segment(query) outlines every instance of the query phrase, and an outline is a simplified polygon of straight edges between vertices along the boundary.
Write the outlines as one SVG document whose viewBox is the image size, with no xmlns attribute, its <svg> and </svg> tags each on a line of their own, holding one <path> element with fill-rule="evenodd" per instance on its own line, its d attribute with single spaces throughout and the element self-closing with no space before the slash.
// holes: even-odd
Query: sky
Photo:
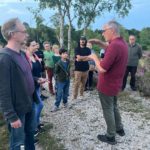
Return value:
<svg viewBox="0 0 150 150">
<path fill-rule="evenodd" d="M 131 0 L 132 6 L 132 8 L 129 13 L 125 18 L 118 18 L 116 14 L 112 12 L 110 13 L 106 13 L 102 16 L 95 19 L 95 23 L 92 23 L 90 27 L 95 30 L 96 29 L 100 29 L 104 23 L 108 22 L 110 20 L 115 19 L 127 29 L 133 29 L 141 30 L 146 27 L 150 27 L 150 0 Z M 0 25 L 1 25 L 10 18 L 17 17 L 21 19 L 21 21 L 26 22 L 32 27 L 35 27 L 35 22 L 33 16 L 30 11 L 26 8 L 32 7 L 30 8 L 37 8 L 37 3 L 34 2 L 34 0 L 21 0 L 23 1 L 17 0 L 0 0 Z M 46 19 L 44 23 L 49 26 L 53 26 L 52 25 L 49 18 L 52 15 L 53 11 L 47 10 L 46 10 L 42 12 L 43 17 L 46 18 Z"/>
</svg>

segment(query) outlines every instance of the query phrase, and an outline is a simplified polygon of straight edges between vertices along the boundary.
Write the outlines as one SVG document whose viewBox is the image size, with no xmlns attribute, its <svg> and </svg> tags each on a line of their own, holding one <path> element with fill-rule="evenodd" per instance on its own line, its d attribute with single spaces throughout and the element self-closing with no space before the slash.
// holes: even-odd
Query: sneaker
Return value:
<svg viewBox="0 0 150 150">
<path fill-rule="evenodd" d="M 43 86 L 41 89 L 42 90 L 44 90 L 42 91 L 46 90 Z"/>
<path fill-rule="evenodd" d="M 124 136 L 125 134 L 124 129 L 122 129 L 115 132 L 117 133 L 117 134 L 121 136 Z"/>
<path fill-rule="evenodd" d="M 37 128 L 34 133 L 34 137 L 38 136 L 39 132 L 39 130 Z"/>
<path fill-rule="evenodd" d="M 44 128 L 38 127 L 39 133 L 42 133 L 46 131 Z"/>
<path fill-rule="evenodd" d="M 68 107 L 68 103 L 65 103 L 64 106 L 64 108 L 67 108 Z"/>
<path fill-rule="evenodd" d="M 77 98 L 73 96 L 71 99 L 71 100 L 75 101 L 73 100 L 77 100 Z"/>
<path fill-rule="evenodd" d="M 45 126 L 38 125 L 38 127 L 37 127 L 40 133 L 40 129 L 41 131 L 44 127 Z"/>
<path fill-rule="evenodd" d="M 90 90 L 86 87 L 84 90 L 85 91 L 86 91 Z"/>
<path fill-rule="evenodd" d="M 42 124 L 41 122 L 38 126 L 38 127 L 43 128 L 44 126 L 43 122 Z"/>
<path fill-rule="evenodd" d="M 93 88 L 91 87 L 90 86 L 89 91 L 93 91 Z"/>
<path fill-rule="evenodd" d="M 136 91 L 138 89 L 135 87 L 131 87 L 131 89 L 132 91 Z"/>
<path fill-rule="evenodd" d="M 98 140 L 99 140 L 103 142 L 105 142 L 112 145 L 118 144 L 117 143 L 115 139 L 115 137 L 108 137 L 105 135 L 99 135 L 97 136 Z"/>
<path fill-rule="evenodd" d="M 55 112 L 59 110 L 60 109 L 56 106 L 54 106 L 51 111 L 51 112 Z"/>
<path fill-rule="evenodd" d="M 34 145 L 38 144 L 39 143 L 39 139 L 34 139 Z"/>
<path fill-rule="evenodd" d="M 84 98 L 84 96 L 79 96 L 78 98 L 79 100 L 83 100 Z"/>
<path fill-rule="evenodd" d="M 48 98 L 48 97 L 43 95 L 42 93 L 41 96 L 40 96 L 42 100 L 44 100 Z"/>
</svg>

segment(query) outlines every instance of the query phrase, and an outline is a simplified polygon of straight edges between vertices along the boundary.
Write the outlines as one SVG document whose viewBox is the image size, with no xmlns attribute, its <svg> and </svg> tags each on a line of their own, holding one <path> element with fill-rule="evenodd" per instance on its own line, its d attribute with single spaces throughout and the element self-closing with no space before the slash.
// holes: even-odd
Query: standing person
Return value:
<svg viewBox="0 0 150 150">
<path fill-rule="evenodd" d="M 85 86 L 85 91 L 89 90 L 92 91 L 93 89 L 93 75 L 95 70 L 96 72 L 95 63 L 93 60 L 89 60 L 88 63 L 89 63 L 89 67 L 88 76 Z M 87 43 L 87 47 L 90 48 L 92 54 L 94 51 L 93 49 L 92 51 L 92 44 L 91 43 Z"/>
<path fill-rule="evenodd" d="M 59 46 L 57 45 L 53 45 L 52 49 L 54 52 L 54 54 L 52 58 L 53 58 L 54 66 L 54 72 L 55 86 L 55 96 L 57 93 L 57 86 L 56 82 L 58 82 L 56 80 L 55 67 L 56 64 L 61 58 L 59 51 Z"/>
<path fill-rule="evenodd" d="M 59 52 L 59 46 L 57 45 L 53 45 L 52 49 L 54 53 L 53 58 L 54 66 L 61 58 Z"/>
<path fill-rule="evenodd" d="M 46 77 L 45 72 L 45 68 L 44 59 L 44 55 L 43 50 L 40 49 L 40 47 L 39 43 L 36 42 L 36 47 L 35 45 L 36 49 L 34 53 L 38 56 L 38 58 L 42 59 L 41 60 L 42 69 L 41 71 L 41 75 L 44 79 Z"/>
<path fill-rule="evenodd" d="M 14 18 L 9 20 L 2 25 L 1 31 L 4 38 L 6 39 L 7 43 L 6 47 L 0 50 L 0 71 L 1 69 L 0 78 L 0 108 L 7 122 L 8 126 L 9 133 L 10 139 L 10 150 L 19 150 L 23 144 L 26 150 L 35 150 L 34 141 L 34 135 L 35 123 L 34 116 L 33 101 L 34 83 L 31 71 L 30 66 L 26 58 L 24 53 L 20 50 L 22 46 L 27 39 L 28 34 L 24 26 L 18 18 Z"/>
<path fill-rule="evenodd" d="M 35 104 L 35 112 L 36 126 L 35 133 L 38 134 L 41 130 L 42 132 L 42 127 L 45 125 L 41 123 L 40 119 L 42 110 L 44 105 L 42 99 L 41 100 L 41 95 L 40 84 L 42 84 L 46 82 L 46 78 L 42 78 L 41 73 L 42 67 L 41 63 L 41 59 L 39 58 L 38 57 L 35 53 L 36 49 L 36 43 L 37 45 L 36 41 L 32 40 L 33 39 L 28 39 L 26 43 L 27 49 L 27 50 L 26 54 L 30 63 L 31 68 L 32 70 L 32 74 L 34 79 L 35 87 L 35 92 L 37 100 L 37 102 L 33 104 Z"/>
<path fill-rule="evenodd" d="M 129 56 L 128 57 L 128 62 L 126 70 L 123 81 L 122 90 L 124 90 L 126 86 L 127 78 L 129 73 L 131 74 L 130 85 L 131 89 L 134 91 L 136 91 L 136 83 L 135 85 L 136 79 L 136 75 L 135 77 L 137 70 L 137 68 L 139 60 L 142 56 L 142 49 L 140 45 L 136 43 L 136 39 L 134 35 L 130 35 L 129 37 L 128 52 Z"/>
<path fill-rule="evenodd" d="M 57 89 L 56 100 L 54 106 L 54 108 L 50 111 L 53 112 L 58 110 L 60 105 L 61 99 L 63 99 L 64 108 L 65 107 L 69 106 L 68 105 L 69 88 L 70 82 L 70 63 L 68 59 L 68 55 L 67 50 L 66 50 L 62 48 L 62 50 L 61 48 L 59 52 L 60 54 L 61 60 L 58 61 L 55 66 L 56 82 Z"/>
<path fill-rule="evenodd" d="M 82 36 L 81 35 L 80 40 L 78 44 L 78 46 L 79 47 L 75 48 L 75 63 L 74 80 L 73 95 L 73 99 L 77 99 L 78 93 L 79 88 L 80 90 L 80 98 L 83 99 L 83 95 L 85 87 L 86 82 L 87 80 L 89 67 L 88 60 L 86 60 L 86 56 L 87 56 L 91 54 L 91 50 L 87 47 L 86 48 L 87 41 L 86 37 Z"/>
<path fill-rule="evenodd" d="M 40 44 L 38 43 L 37 42 L 35 47 L 36 49 L 34 53 L 37 55 L 41 62 L 41 67 L 42 65 L 41 72 L 41 77 L 46 78 L 45 64 L 44 61 L 44 55 L 43 50 L 40 49 Z M 43 99 L 41 100 L 44 100 L 48 98 L 48 97 L 42 94 L 41 95 L 40 97 Z M 45 90 L 44 85 L 43 87 L 43 83 L 41 86 L 41 90 Z"/>
<path fill-rule="evenodd" d="M 119 28 L 119 24 L 115 21 L 111 21 L 109 22 L 103 26 L 102 34 L 107 42 L 109 42 L 109 44 L 105 50 L 105 57 L 101 60 L 99 62 L 99 60 L 95 54 L 92 54 L 88 57 L 94 60 L 99 71 L 99 75 L 97 88 L 98 90 L 101 103 L 103 111 L 104 118 L 106 122 L 107 127 L 107 131 L 106 135 L 99 135 L 97 136 L 100 141 L 115 145 L 117 143 L 115 139 L 115 136 L 117 132 L 120 136 L 124 136 L 125 134 L 123 127 L 123 126 L 117 104 L 117 96 L 120 90 L 121 90 L 122 82 L 126 67 L 128 55 L 128 48 L 126 43 L 120 35 Z M 89 42 L 94 43 L 101 45 L 100 42 L 102 41 L 94 40 L 89 40 Z"/>
<path fill-rule="evenodd" d="M 52 95 L 54 95 L 53 85 L 52 81 L 54 70 L 54 65 L 53 58 L 54 52 L 52 51 L 50 43 L 47 41 L 46 40 L 43 44 L 45 50 L 44 51 L 44 58 L 45 66 L 47 73 L 49 81 L 49 90 Z"/>
</svg>

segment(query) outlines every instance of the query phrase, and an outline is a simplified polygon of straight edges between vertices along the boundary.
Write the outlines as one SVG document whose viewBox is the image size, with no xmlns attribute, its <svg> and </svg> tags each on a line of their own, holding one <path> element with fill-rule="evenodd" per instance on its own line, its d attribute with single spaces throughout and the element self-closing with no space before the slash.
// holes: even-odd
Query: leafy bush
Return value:
<svg viewBox="0 0 150 150">
<path fill-rule="evenodd" d="M 145 53 L 147 54 L 143 54 L 146 56 L 142 59 L 141 59 L 139 64 L 137 76 L 137 87 L 139 91 L 140 91 L 143 96 L 150 96 L 150 58 L 149 53 Z"/>
</svg>

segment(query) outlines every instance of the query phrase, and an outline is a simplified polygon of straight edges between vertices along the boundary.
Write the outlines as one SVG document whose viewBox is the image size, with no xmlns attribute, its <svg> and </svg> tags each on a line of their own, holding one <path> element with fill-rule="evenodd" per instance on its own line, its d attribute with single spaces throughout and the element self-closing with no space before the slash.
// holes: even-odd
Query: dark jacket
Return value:
<svg viewBox="0 0 150 150">
<path fill-rule="evenodd" d="M 56 63 L 55 68 L 56 80 L 60 82 L 63 82 L 69 79 L 70 77 L 70 63 L 68 59 L 67 61 L 67 65 L 68 63 L 66 71 L 63 65 L 62 60 L 60 60 Z"/>
<path fill-rule="evenodd" d="M 31 111 L 32 107 L 32 99 L 30 95 L 29 94 L 25 78 L 24 79 L 24 75 L 18 64 L 11 58 L 11 56 L 4 54 L 0 54 L 0 96 L 0 110 L 4 115 L 5 119 L 10 122 L 14 122 L 14 121 L 18 120 L 18 114 L 24 114 Z"/>
<path fill-rule="evenodd" d="M 42 67 L 41 73 L 42 72 L 46 71 L 45 70 L 44 58 L 44 54 L 42 50 L 39 50 L 35 51 L 35 53 L 38 57 L 42 59 L 41 63 Z"/>
<path fill-rule="evenodd" d="M 127 66 L 138 66 L 139 59 L 142 57 L 142 49 L 140 45 L 136 43 L 136 45 L 135 43 L 132 47 L 129 43 L 128 48 L 128 62 Z"/>
</svg>

